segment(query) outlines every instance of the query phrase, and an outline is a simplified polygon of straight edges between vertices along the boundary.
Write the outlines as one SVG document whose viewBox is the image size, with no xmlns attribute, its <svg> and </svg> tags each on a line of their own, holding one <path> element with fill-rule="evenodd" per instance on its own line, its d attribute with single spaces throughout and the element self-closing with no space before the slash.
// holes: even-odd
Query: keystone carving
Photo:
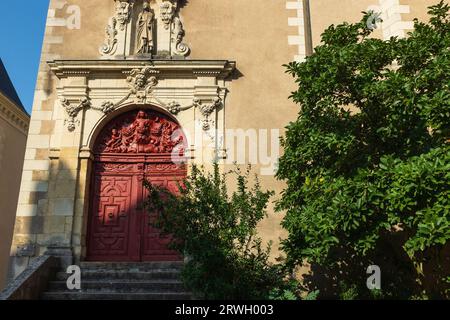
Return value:
<svg viewBox="0 0 450 320">
<path fill-rule="evenodd" d="M 135 94 L 137 99 L 137 103 L 146 103 L 147 97 L 153 90 L 153 89 L 158 83 L 157 77 L 153 76 L 154 70 L 149 67 L 145 67 L 142 69 L 132 69 L 130 76 L 127 77 L 127 82 L 130 88 L 130 93 Z"/>
</svg>

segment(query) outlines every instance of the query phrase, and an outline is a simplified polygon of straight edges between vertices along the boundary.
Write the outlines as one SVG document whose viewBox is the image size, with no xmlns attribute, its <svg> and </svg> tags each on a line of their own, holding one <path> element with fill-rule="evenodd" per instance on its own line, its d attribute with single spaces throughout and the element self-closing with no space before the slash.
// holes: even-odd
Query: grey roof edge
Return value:
<svg viewBox="0 0 450 320">
<path fill-rule="evenodd" d="M 0 92 L 10 100 L 23 112 L 27 115 L 30 116 L 29 114 L 24 107 L 24 106 L 10 78 L 5 66 L 4 66 L 3 62 L 0 57 Z"/>
</svg>

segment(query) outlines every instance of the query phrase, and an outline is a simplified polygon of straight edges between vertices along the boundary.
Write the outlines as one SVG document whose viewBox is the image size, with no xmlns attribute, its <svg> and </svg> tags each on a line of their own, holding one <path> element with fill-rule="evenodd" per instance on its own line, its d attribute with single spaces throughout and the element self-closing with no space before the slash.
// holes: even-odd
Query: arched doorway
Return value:
<svg viewBox="0 0 450 320">
<path fill-rule="evenodd" d="M 147 194 L 143 184 L 144 178 L 154 184 L 166 187 L 173 192 L 177 192 L 177 182 L 186 177 L 186 165 L 178 160 L 183 159 L 186 140 L 179 125 L 167 115 L 151 110 L 134 110 L 118 116 L 105 126 L 96 139 L 94 150 L 95 156 L 91 183 L 90 204 L 87 241 L 87 261 L 173 261 L 182 259 L 179 255 L 168 248 L 171 238 L 163 235 L 151 225 L 148 214 L 141 205 Z"/>
</svg>

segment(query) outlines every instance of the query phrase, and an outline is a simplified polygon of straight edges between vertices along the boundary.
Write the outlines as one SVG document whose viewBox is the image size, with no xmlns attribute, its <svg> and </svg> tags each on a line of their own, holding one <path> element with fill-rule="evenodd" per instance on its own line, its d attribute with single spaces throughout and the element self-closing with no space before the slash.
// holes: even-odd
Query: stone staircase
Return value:
<svg viewBox="0 0 450 320">
<path fill-rule="evenodd" d="M 49 283 L 48 290 L 41 295 L 41 299 L 46 300 L 191 300 L 191 294 L 186 292 L 180 279 L 180 274 L 183 263 L 179 262 L 124 263 L 98 262 L 83 262 L 80 264 L 81 272 L 81 290 L 68 290 L 66 282 L 69 275 L 63 271 L 56 273 L 56 279 L 52 279 Z"/>
</svg>

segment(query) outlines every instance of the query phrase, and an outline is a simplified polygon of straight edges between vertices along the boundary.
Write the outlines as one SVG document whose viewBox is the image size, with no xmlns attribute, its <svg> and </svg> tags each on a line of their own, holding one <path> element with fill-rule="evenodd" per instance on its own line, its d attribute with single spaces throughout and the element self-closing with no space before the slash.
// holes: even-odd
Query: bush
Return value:
<svg viewBox="0 0 450 320">
<path fill-rule="evenodd" d="M 285 153 L 280 160 L 278 177 L 288 183 L 277 209 L 287 211 L 282 225 L 289 231 L 289 238 L 282 243 L 291 267 L 306 262 L 312 263 L 313 276 L 306 280 L 311 289 L 321 288 L 322 294 L 337 297 L 374 298 L 365 286 L 367 266 L 374 264 L 380 265 L 382 273 L 382 295 L 386 298 L 409 298 L 420 296 L 439 298 L 448 297 L 448 284 L 443 280 L 449 275 L 450 205 L 450 120 L 450 26 L 449 5 L 442 2 L 430 8 L 430 23 L 415 22 L 414 30 L 404 39 L 392 38 L 387 41 L 370 38 L 372 32 L 367 22 L 371 15 L 367 13 L 359 23 L 330 26 L 322 36 L 322 43 L 304 63 L 289 63 L 287 71 L 294 76 L 299 88 L 291 97 L 301 108 L 298 119 L 288 125 L 283 144 Z M 344 289 L 339 283 L 346 283 Z"/>
<path fill-rule="evenodd" d="M 270 245 L 265 248 L 257 234 L 257 225 L 266 215 L 266 209 L 273 192 L 262 192 L 258 180 L 251 189 L 249 185 L 250 168 L 244 175 L 238 170 L 224 174 L 219 174 L 219 167 L 215 163 L 213 173 L 208 173 L 202 168 L 194 166 L 188 178 L 179 185 L 178 196 L 165 189 L 146 184 L 150 192 L 147 204 L 149 211 L 156 215 L 156 227 L 161 228 L 164 233 L 172 235 L 176 240 L 171 247 L 188 257 L 188 262 L 185 266 L 182 275 L 186 287 L 200 297 L 207 299 L 268 299 L 273 289 L 284 286 L 284 277 L 282 268 L 269 262 Z M 225 181 L 233 175 L 237 180 L 237 191 L 229 195 Z"/>
</svg>

